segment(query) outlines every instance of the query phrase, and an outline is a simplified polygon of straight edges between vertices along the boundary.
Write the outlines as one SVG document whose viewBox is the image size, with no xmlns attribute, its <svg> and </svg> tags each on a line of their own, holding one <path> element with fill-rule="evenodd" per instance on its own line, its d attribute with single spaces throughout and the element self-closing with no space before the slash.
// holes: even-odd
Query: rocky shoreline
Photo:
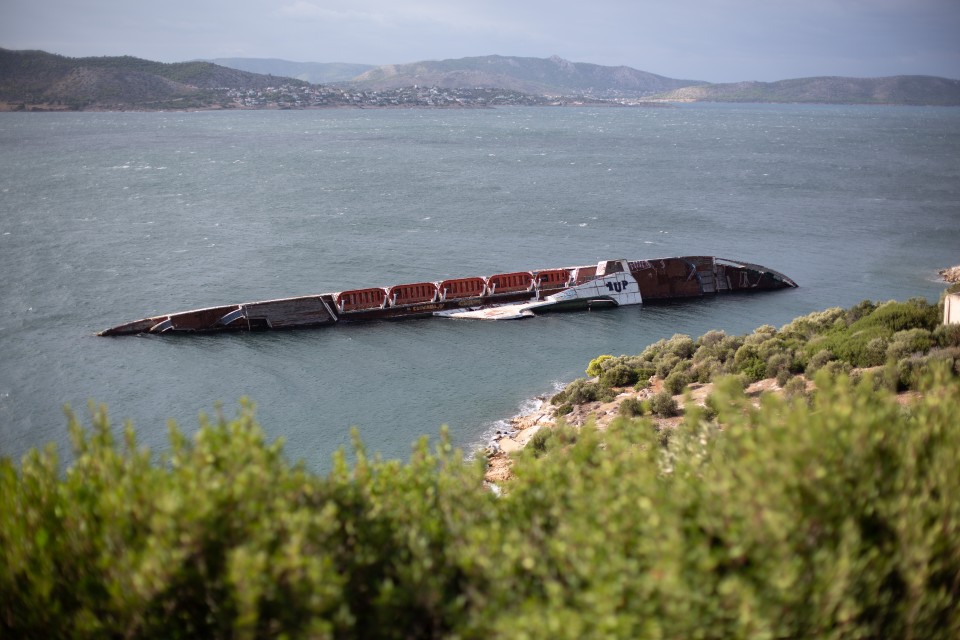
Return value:
<svg viewBox="0 0 960 640">
<path fill-rule="evenodd" d="M 536 433 L 542 428 L 552 428 L 556 426 L 556 419 L 554 415 L 554 408 L 547 397 L 538 397 L 533 411 L 517 415 L 509 420 L 510 427 L 505 430 L 498 430 L 485 449 L 488 464 L 485 476 L 486 483 L 496 484 L 508 480 L 511 476 L 512 454 L 523 449 Z"/>
<path fill-rule="evenodd" d="M 937 271 L 944 281 L 954 284 L 956 283 L 960 283 L 960 265 Z"/>
<path fill-rule="evenodd" d="M 546 428 L 555 428 L 557 424 L 556 407 L 551 404 L 548 396 L 537 397 L 533 411 L 516 415 L 509 420 L 510 428 L 497 431 L 485 450 L 488 462 L 485 478 L 488 483 L 496 484 L 507 480 L 511 477 L 512 455 L 525 447 L 539 430 Z M 575 406 L 573 411 L 563 417 L 564 424 L 579 428 L 590 421 L 600 430 L 606 429 L 614 419 L 620 416 L 620 405 L 629 398 L 648 400 L 663 389 L 663 381 L 654 377 L 647 388 L 638 391 L 631 388 L 623 388 L 614 399 L 608 402 L 592 402 Z M 695 383 L 688 386 L 689 396 L 693 402 L 702 405 L 713 388 L 713 384 L 701 384 Z M 674 427 L 682 420 L 682 416 L 668 418 L 648 416 L 660 428 Z M 748 390 L 759 394 L 760 389 L 769 389 L 771 384 L 776 387 L 775 380 L 754 383 Z M 685 396 L 681 394 L 673 396 L 682 414 Z"/>
<path fill-rule="evenodd" d="M 494 486 L 510 479 L 513 455 L 522 450 L 542 428 L 556 428 L 560 419 L 556 414 L 557 407 L 551 404 L 550 396 L 540 396 L 535 399 L 533 410 L 519 414 L 509 420 L 509 427 L 497 431 L 485 449 L 477 453 L 486 455 L 488 464 L 485 476 L 487 483 Z M 617 394 L 610 402 L 592 402 L 574 406 L 572 411 L 561 418 L 564 424 L 578 428 L 591 421 L 601 431 L 607 428 L 614 419 L 621 416 L 620 406 L 625 400 L 634 399 L 647 402 L 664 389 L 664 381 L 654 375 L 646 388 L 639 390 L 630 387 L 615 389 Z M 688 385 L 681 394 L 675 394 L 673 398 L 677 406 L 677 416 L 667 418 L 648 414 L 644 416 L 659 429 L 674 427 L 683 420 L 684 404 L 691 401 L 703 407 L 714 386 L 712 383 L 693 383 Z M 782 389 L 775 378 L 768 378 L 748 385 L 744 393 L 758 402 L 760 396 L 766 393 L 780 393 Z M 944 281 L 953 284 L 960 283 L 960 265 L 937 271 Z M 898 394 L 898 401 L 908 403 L 916 396 L 916 392 L 909 391 Z M 806 378 L 806 393 L 813 391 L 813 382 Z M 861 372 L 871 369 L 856 369 Z"/>
<path fill-rule="evenodd" d="M 512 478 L 512 457 L 529 443 L 538 431 L 545 428 L 556 428 L 559 419 L 555 414 L 556 408 L 547 396 L 536 397 L 535 409 L 515 416 L 509 420 L 510 427 L 504 430 L 497 431 L 484 451 L 488 461 L 485 479 L 488 484 L 496 486 Z M 649 400 L 664 389 L 663 380 L 653 376 L 648 387 L 639 391 L 629 387 L 622 388 L 614 399 L 608 402 L 591 402 L 575 406 L 573 411 L 562 418 L 565 424 L 578 428 L 591 421 L 598 430 L 603 431 L 617 418 L 621 416 L 620 405 L 627 399 Z M 703 407 L 714 388 L 714 383 L 690 383 L 681 394 L 673 395 L 679 414 L 670 418 L 647 414 L 645 418 L 651 421 L 657 429 L 675 428 L 683 419 L 685 403 L 689 401 Z M 782 392 L 781 388 L 773 377 L 749 384 L 743 392 L 757 403 L 763 394 Z M 812 388 L 813 383 L 807 380 L 808 393 Z"/>
</svg>

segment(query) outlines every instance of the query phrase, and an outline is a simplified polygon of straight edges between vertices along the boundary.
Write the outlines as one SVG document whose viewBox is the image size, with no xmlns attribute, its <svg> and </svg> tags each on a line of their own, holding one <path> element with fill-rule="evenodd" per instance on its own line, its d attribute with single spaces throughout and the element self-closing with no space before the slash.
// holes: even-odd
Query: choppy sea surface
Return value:
<svg viewBox="0 0 960 640">
<path fill-rule="evenodd" d="M 133 421 L 141 443 L 164 450 L 168 419 L 192 433 L 200 413 L 235 413 L 240 397 L 249 396 L 269 437 L 284 437 L 288 455 L 322 471 L 356 425 L 369 451 L 406 459 L 412 443 L 448 424 L 456 444 L 470 450 L 534 397 L 580 376 L 596 354 L 636 353 L 656 340 L 680 333 L 697 336 L 713 328 L 741 334 L 763 324 L 780 326 L 800 314 L 861 301 L 940 296 L 936 269 L 960 263 L 960 109 L 833 106 L 687 105 L 671 108 L 505 108 L 490 110 L 354 110 L 151 113 L 0 114 L 0 455 L 18 457 L 32 447 L 55 441 L 69 459 L 64 405 L 85 414 L 88 402 L 106 403 L 116 424 Z M 802 285 L 797 290 L 491 323 L 437 319 L 379 323 L 290 332 L 176 337 L 96 338 L 98 330 L 146 316 L 208 306 L 449 277 L 594 263 L 607 258 L 641 259 L 706 253 L 763 264 L 781 271 Z"/>
</svg>

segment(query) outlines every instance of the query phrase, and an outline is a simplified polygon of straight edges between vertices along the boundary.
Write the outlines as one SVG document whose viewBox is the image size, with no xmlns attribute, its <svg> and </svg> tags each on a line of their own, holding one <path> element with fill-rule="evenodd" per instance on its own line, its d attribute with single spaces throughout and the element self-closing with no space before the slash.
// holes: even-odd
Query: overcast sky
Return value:
<svg viewBox="0 0 960 640">
<path fill-rule="evenodd" d="M 565 0 L 0 0 L 0 48 L 37 49 L 69 56 L 129 55 L 164 62 L 230 57 L 277 58 L 296 61 L 389 64 L 496 54 L 542 58 L 554 55 L 576 62 L 626 66 L 674 78 L 726 82 L 749 80 L 766 81 L 824 75 L 875 77 L 908 74 L 934 75 L 960 79 L 960 0 L 587 0 L 576 2 Z"/>
</svg>

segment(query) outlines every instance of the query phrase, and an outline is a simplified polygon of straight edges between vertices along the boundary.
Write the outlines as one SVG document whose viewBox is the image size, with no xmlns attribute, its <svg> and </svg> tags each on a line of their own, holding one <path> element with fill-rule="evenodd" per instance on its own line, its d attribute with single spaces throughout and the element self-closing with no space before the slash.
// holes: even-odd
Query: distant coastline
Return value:
<svg viewBox="0 0 960 640">
<path fill-rule="evenodd" d="M 13 51 L 0 48 L 0 111 L 180 111 L 234 109 L 379 108 L 485 108 L 499 106 L 566 106 L 655 107 L 690 102 L 945 106 L 960 106 L 960 80 L 925 76 L 898 76 L 883 78 L 814 77 L 768 82 L 711 83 L 666 77 L 626 67 L 606 67 L 551 58 L 489 56 L 378 67 L 338 84 L 312 84 L 294 77 L 258 73 L 202 61 L 162 63 L 127 56 L 71 58 L 41 51 Z"/>
<path fill-rule="evenodd" d="M 571 100 L 556 100 L 537 104 L 499 102 L 495 104 L 473 103 L 430 104 L 417 102 L 396 104 L 385 103 L 363 104 L 328 104 L 293 106 L 280 106 L 273 104 L 258 106 L 213 104 L 209 105 L 182 107 L 151 108 L 139 106 L 113 105 L 95 105 L 79 110 L 60 105 L 11 103 L 7 102 L 0 102 L 0 113 L 69 113 L 81 111 L 102 113 L 123 112 L 151 113 L 156 112 L 273 111 L 322 110 L 390 110 L 413 109 L 440 110 L 484 110 L 507 106 L 582 107 L 586 106 L 598 108 L 643 108 L 664 109 L 677 108 L 673 102 L 657 101 L 626 101 L 622 102 Z"/>
</svg>

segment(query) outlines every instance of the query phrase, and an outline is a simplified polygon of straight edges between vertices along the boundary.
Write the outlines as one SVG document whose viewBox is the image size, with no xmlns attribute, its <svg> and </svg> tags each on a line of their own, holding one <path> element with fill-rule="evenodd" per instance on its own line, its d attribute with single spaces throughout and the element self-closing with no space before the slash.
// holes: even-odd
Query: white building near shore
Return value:
<svg viewBox="0 0 960 640">
<path fill-rule="evenodd" d="M 960 324 L 960 293 L 955 293 L 946 295 L 944 302 L 944 317 L 943 321 L 945 325 L 952 324 Z"/>
</svg>

